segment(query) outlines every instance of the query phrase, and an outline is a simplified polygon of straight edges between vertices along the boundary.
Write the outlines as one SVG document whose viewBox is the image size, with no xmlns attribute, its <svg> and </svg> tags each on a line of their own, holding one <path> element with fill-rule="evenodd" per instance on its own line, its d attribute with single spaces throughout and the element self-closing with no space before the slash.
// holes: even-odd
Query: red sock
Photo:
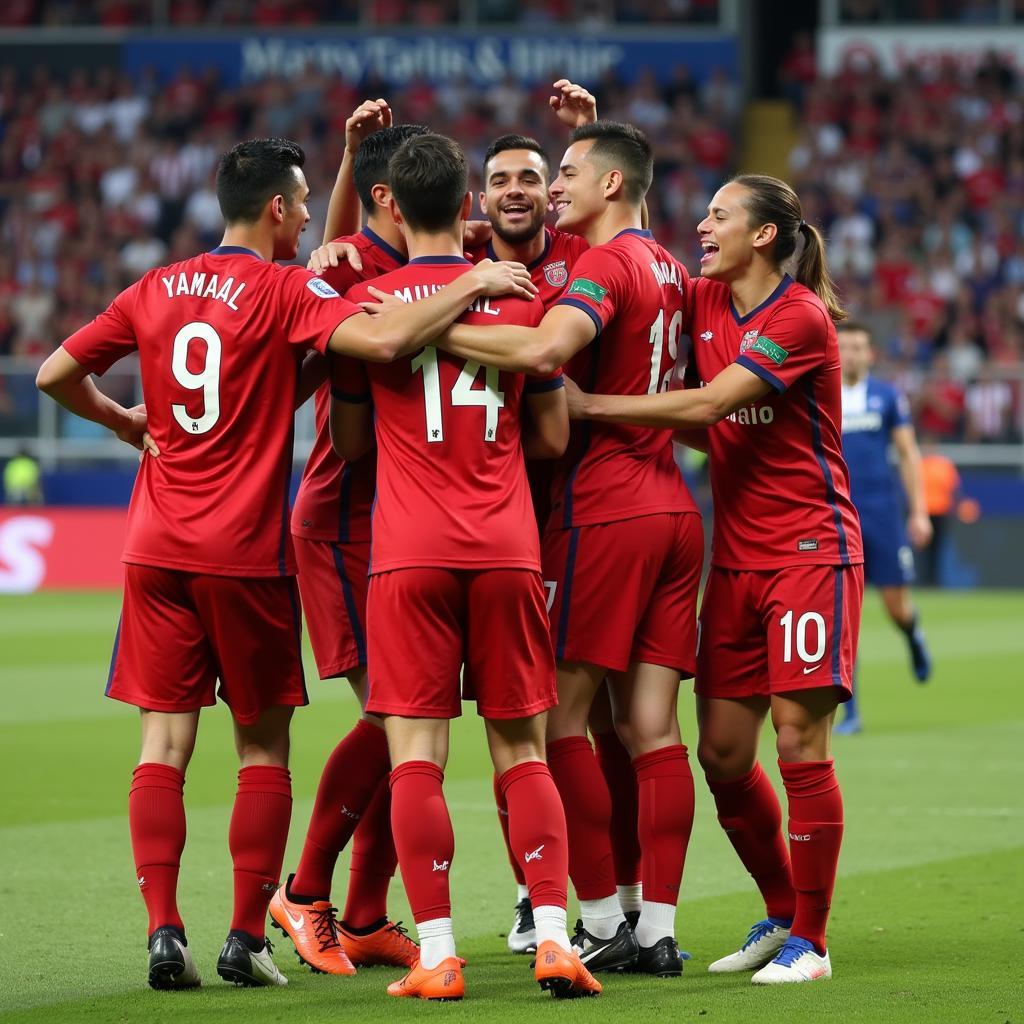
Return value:
<svg viewBox="0 0 1024 1024">
<path fill-rule="evenodd" d="M 614 730 L 607 733 L 594 733 L 593 737 L 596 756 L 610 793 L 612 814 L 610 835 L 617 886 L 636 885 L 641 879 L 641 846 L 638 834 L 638 790 L 636 773 L 629 753 Z"/>
<path fill-rule="evenodd" d="M 568 876 L 568 847 L 565 815 L 559 794 L 547 765 L 539 760 L 516 765 L 501 775 L 499 784 L 508 808 L 510 847 L 522 860 L 522 871 L 529 889 L 531 903 L 534 907 L 543 906 L 566 907 Z"/>
<path fill-rule="evenodd" d="M 633 760 L 639 791 L 639 827 L 642 858 L 643 900 L 665 904 L 676 904 L 694 817 L 694 786 L 686 745 L 674 744 L 639 756 Z"/>
<path fill-rule="evenodd" d="M 501 787 L 500 776 L 496 772 L 493 776 L 493 789 L 500 826 L 508 859 L 517 885 L 526 885 L 526 881 L 522 867 L 512 848 L 509 835 L 509 813 L 507 803 Z"/>
<path fill-rule="evenodd" d="M 608 789 L 589 742 L 585 737 L 572 736 L 550 742 L 547 746 L 548 765 L 562 800 L 567 825 L 569 848 L 569 873 L 580 901 L 600 899 L 617 893 L 610 837 L 611 801 Z"/>
<path fill-rule="evenodd" d="M 428 761 L 410 761 L 399 765 L 390 775 L 392 829 L 403 880 L 414 919 L 417 923 L 451 916 L 449 874 L 455 847 L 454 836 L 442 786 L 444 774 L 441 768 Z"/>
<path fill-rule="evenodd" d="M 795 895 L 790 867 L 789 852 L 781 830 L 781 810 L 775 790 L 757 762 L 747 775 L 723 782 L 707 780 L 716 804 L 719 822 L 727 834 L 742 863 L 754 879 L 765 901 L 767 917 L 790 922 L 795 912 Z"/>
<path fill-rule="evenodd" d="M 135 768 L 129 795 L 129 826 L 137 877 L 149 916 L 148 932 L 150 936 L 158 927 L 172 926 L 185 930 L 177 907 L 176 894 L 181 854 L 185 844 L 186 824 L 183 797 L 184 775 L 172 766 L 156 763 L 143 763 Z"/>
<path fill-rule="evenodd" d="M 233 861 L 234 905 L 231 929 L 243 931 L 257 938 L 264 936 L 267 906 L 279 883 L 288 833 L 292 805 L 290 772 L 281 766 L 250 766 L 239 771 L 237 791 L 229 828 L 229 847 Z"/>
<path fill-rule="evenodd" d="M 389 782 L 386 776 L 380 783 L 354 834 L 349 876 L 348 894 L 343 916 L 344 923 L 354 928 L 364 928 L 387 917 L 387 897 L 391 879 L 397 867 L 397 859 L 391 827 L 391 794 Z"/>
<path fill-rule="evenodd" d="M 386 779 L 389 766 L 387 741 L 383 729 L 361 718 L 329 756 L 322 773 L 299 865 L 289 887 L 291 893 L 314 899 L 326 899 L 330 896 L 333 874 L 339 853 L 350 839 L 381 781 Z"/>
<path fill-rule="evenodd" d="M 794 888 L 796 892 L 796 908 L 791 932 L 812 942 L 822 956 L 826 949 L 826 929 L 843 833 L 843 805 L 839 786 L 831 759 L 826 761 L 795 763 L 779 763 L 789 803 L 788 826 Z"/>
</svg>

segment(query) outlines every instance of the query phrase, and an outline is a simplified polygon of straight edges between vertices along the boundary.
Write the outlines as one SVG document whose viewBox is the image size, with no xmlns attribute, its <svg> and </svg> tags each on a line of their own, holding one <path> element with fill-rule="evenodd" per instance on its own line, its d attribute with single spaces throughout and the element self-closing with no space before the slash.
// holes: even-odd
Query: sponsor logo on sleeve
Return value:
<svg viewBox="0 0 1024 1024">
<path fill-rule="evenodd" d="M 314 294 L 323 299 L 335 298 L 340 297 L 338 292 L 328 283 L 317 277 L 312 277 L 306 282 L 306 287 Z"/>
<path fill-rule="evenodd" d="M 570 286 L 567 293 L 569 295 L 579 294 L 586 297 L 597 303 L 601 303 L 607 295 L 607 289 L 588 279 L 584 278 L 577 278 Z"/>
<path fill-rule="evenodd" d="M 759 336 L 754 342 L 751 347 L 751 351 L 759 352 L 765 355 L 773 361 L 776 365 L 780 365 L 787 359 L 789 354 L 787 350 L 778 345 L 766 336 Z"/>
</svg>

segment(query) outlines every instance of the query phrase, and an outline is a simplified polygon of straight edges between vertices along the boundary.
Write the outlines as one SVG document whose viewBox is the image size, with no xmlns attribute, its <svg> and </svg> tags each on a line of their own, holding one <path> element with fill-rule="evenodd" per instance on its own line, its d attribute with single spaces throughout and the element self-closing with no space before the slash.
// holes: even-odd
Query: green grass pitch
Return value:
<svg viewBox="0 0 1024 1024">
<path fill-rule="evenodd" d="M 600 1000 L 556 1004 L 534 986 L 526 958 L 508 955 L 503 942 L 515 897 L 494 813 L 482 726 L 471 713 L 456 723 L 446 786 L 458 838 L 452 881 L 459 950 L 469 959 L 466 1002 L 441 1006 L 389 1000 L 382 991 L 395 972 L 366 969 L 353 979 L 314 976 L 298 965 L 288 941 L 278 944 L 275 957 L 291 979 L 287 990 L 242 991 L 220 982 L 213 967 L 229 918 L 230 868 L 225 836 L 236 771 L 225 709 L 206 711 L 186 790 L 189 834 L 182 872 L 182 909 L 206 988 L 192 993 L 155 993 L 145 985 L 145 915 L 135 887 L 125 816 L 127 787 L 138 751 L 134 711 L 102 697 L 119 600 L 113 593 L 0 598 L 0 736 L 4 763 L 0 823 L 0 1020 L 21 1022 L 287 1022 L 388 1019 L 539 1021 L 822 1021 L 1024 1022 L 1024 703 L 1024 593 L 921 594 L 923 617 L 938 665 L 933 681 L 924 688 L 911 681 L 902 638 L 884 622 L 876 594 L 867 595 L 861 649 L 862 708 L 868 731 L 857 737 L 836 737 L 835 753 L 846 804 L 847 830 L 829 935 L 835 976 L 831 983 L 754 990 L 747 976 L 709 976 L 707 962 L 735 948 L 761 910 L 754 890 L 717 826 L 707 791 L 698 777 L 696 822 L 685 874 L 676 934 L 694 957 L 680 981 L 610 977 Z M 295 865 L 321 763 L 357 711 L 345 683 L 312 683 L 312 705 L 295 716 L 292 765 L 296 797 L 286 869 Z M 691 698 L 685 686 L 680 715 L 686 742 L 695 741 Z M 399 883 L 393 888 L 392 917 L 410 920 Z M 772 747 L 766 742 L 763 761 L 779 783 Z M 336 895 L 341 898 L 346 880 L 340 867 Z"/>
</svg>

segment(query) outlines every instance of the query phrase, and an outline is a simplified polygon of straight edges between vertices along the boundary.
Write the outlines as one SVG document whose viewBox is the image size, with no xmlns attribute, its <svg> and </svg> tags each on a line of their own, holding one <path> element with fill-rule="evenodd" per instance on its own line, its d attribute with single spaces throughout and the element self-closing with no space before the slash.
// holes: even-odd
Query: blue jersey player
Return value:
<svg viewBox="0 0 1024 1024">
<path fill-rule="evenodd" d="M 889 616 L 907 638 L 915 679 L 924 683 L 931 673 L 931 661 L 909 590 L 915 574 L 912 547 L 922 548 L 930 541 L 932 529 L 925 507 L 919 453 L 906 397 L 893 386 L 870 375 L 873 354 L 870 331 L 861 324 L 849 321 L 837 325 L 842 374 L 843 452 L 851 477 L 851 496 L 861 518 L 864 547 L 866 582 L 878 587 Z M 846 705 L 846 715 L 837 732 L 858 732 L 861 725 L 855 698 Z M 893 448 L 898 462 L 899 480 L 889 457 Z"/>
</svg>

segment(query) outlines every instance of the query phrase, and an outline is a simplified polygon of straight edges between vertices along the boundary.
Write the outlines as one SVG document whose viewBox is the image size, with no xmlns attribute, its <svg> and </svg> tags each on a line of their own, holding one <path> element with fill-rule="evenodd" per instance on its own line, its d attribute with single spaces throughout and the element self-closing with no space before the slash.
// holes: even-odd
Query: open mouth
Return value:
<svg viewBox="0 0 1024 1024">
<path fill-rule="evenodd" d="M 569 201 L 564 199 L 555 201 L 554 205 L 554 209 L 557 215 L 562 212 L 571 205 Z"/>
<path fill-rule="evenodd" d="M 719 251 L 719 245 L 709 240 L 705 240 L 701 243 L 703 254 L 700 261 L 702 265 L 710 261 Z"/>
<path fill-rule="evenodd" d="M 501 208 L 502 215 L 512 220 L 518 220 L 532 215 L 533 209 L 531 205 L 526 203 L 511 203 Z"/>
</svg>

